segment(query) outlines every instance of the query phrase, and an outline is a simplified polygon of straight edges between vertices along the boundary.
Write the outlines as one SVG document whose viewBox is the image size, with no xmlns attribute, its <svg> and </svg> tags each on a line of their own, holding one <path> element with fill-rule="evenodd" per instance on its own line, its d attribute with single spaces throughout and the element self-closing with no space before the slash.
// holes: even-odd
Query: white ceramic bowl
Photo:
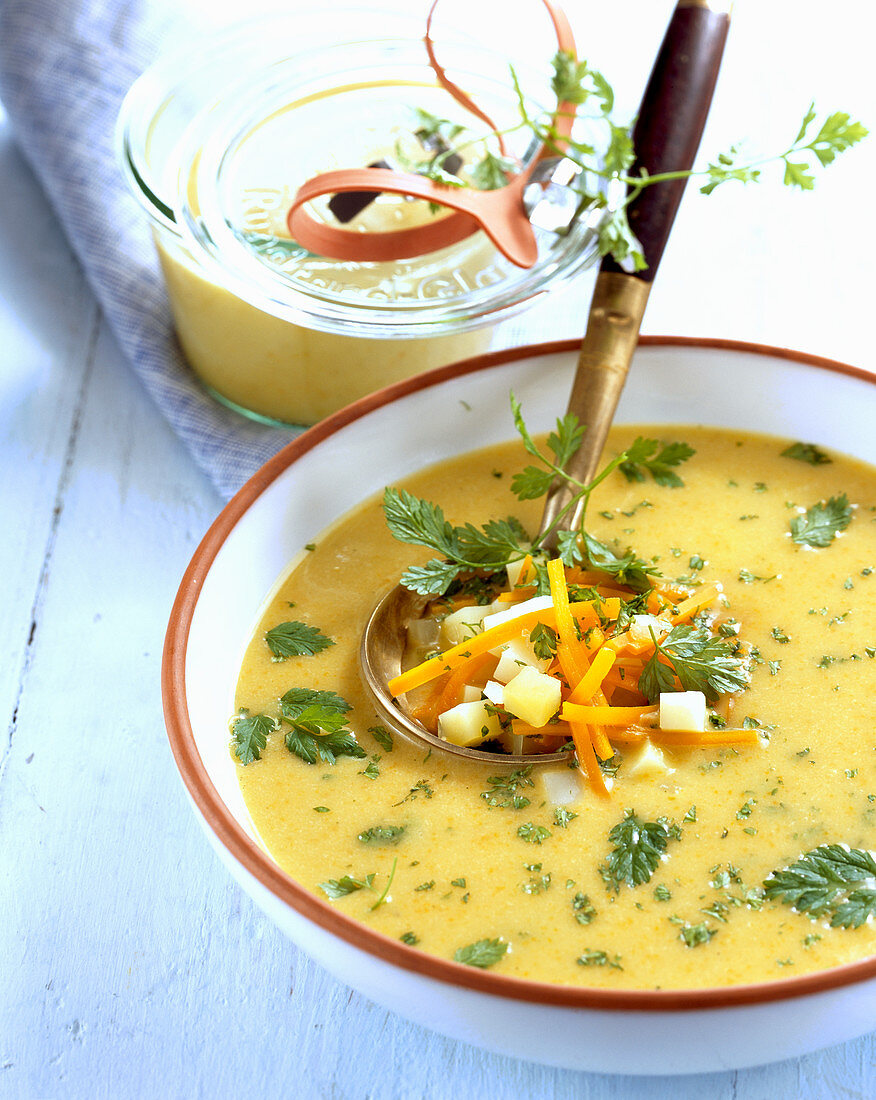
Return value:
<svg viewBox="0 0 876 1100">
<path fill-rule="evenodd" d="M 858 1036 L 876 1027 L 876 958 L 822 973 L 752 986 L 683 992 L 588 990 L 528 982 L 434 958 L 359 924 L 291 880 L 258 845 L 240 793 L 228 744 L 227 723 L 241 656 L 266 596 L 294 552 L 357 502 L 407 473 L 470 448 L 474 423 L 485 446 L 514 435 L 507 404 L 510 388 L 520 397 L 532 430 L 547 430 L 565 407 L 576 357 L 573 342 L 488 355 L 408 380 L 351 405 L 298 438 L 263 467 L 225 508 L 205 537 L 186 572 L 170 619 L 163 664 L 165 713 L 171 744 L 183 780 L 211 841 L 235 879 L 296 943 L 333 974 L 363 994 L 424 1026 L 504 1054 L 582 1070 L 647 1074 L 722 1071 L 787 1058 Z M 618 422 L 705 424 L 741 428 L 805 439 L 876 463 L 876 377 L 844 365 L 785 351 L 730 342 L 652 338 L 641 341 L 618 413 Z"/>
</svg>

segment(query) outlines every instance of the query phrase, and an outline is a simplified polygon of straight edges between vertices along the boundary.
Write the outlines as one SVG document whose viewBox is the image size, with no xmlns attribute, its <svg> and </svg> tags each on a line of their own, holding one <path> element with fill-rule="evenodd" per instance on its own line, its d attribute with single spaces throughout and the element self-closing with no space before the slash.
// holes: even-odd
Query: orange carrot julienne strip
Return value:
<svg viewBox="0 0 876 1100">
<path fill-rule="evenodd" d="M 708 585 L 692 596 L 677 605 L 674 610 L 671 620 L 676 624 L 688 618 L 701 608 L 713 602 L 721 592 L 716 585 Z"/>
<path fill-rule="evenodd" d="M 525 583 L 528 578 L 529 571 L 533 565 L 532 554 L 527 553 L 524 558 L 518 578 L 518 584 Z"/>
<path fill-rule="evenodd" d="M 561 713 L 561 718 L 568 721 L 575 721 L 590 724 L 596 723 L 611 726 L 626 726 L 640 721 L 645 714 L 655 709 L 651 706 L 641 707 L 617 707 L 598 705 L 594 706 L 567 702 L 563 706 Z"/>
<path fill-rule="evenodd" d="M 437 705 L 437 711 L 440 715 L 458 703 L 460 695 L 467 682 L 477 675 L 489 662 L 495 660 L 492 654 L 488 651 L 473 657 L 457 666 L 449 676 L 446 683 L 439 697 Z"/>
<path fill-rule="evenodd" d="M 608 797 L 609 793 L 605 784 L 604 778 L 593 748 L 588 732 L 587 727 L 580 723 L 570 723 L 573 742 L 575 747 L 578 764 L 584 772 L 593 790 L 602 797 Z"/>
<path fill-rule="evenodd" d="M 499 593 L 496 597 L 496 602 L 509 603 L 521 602 L 534 596 L 536 592 L 535 586 L 521 586 Z"/>
<path fill-rule="evenodd" d="M 727 744 L 756 744 L 760 742 L 758 730 L 754 729 L 732 729 L 697 731 L 679 731 L 655 729 L 648 734 L 654 741 L 669 746 L 709 746 Z"/>
<path fill-rule="evenodd" d="M 607 760 L 614 756 L 614 750 L 607 735 L 601 726 L 597 725 L 590 725 L 589 727 L 591 742 L 597 757 L 603 760 Z"/>
<path fill-rule="evenodd" d="M 556 655 L 563 677 L 570 686 L 574 687 L 586 674 L 587 666 L 573 650 L 563 641 L 557 641 Z"/>
<path fill-rule="evenodd" d="M 582 703 L 590 700 L 595 693 L 601 686 L 604 679 L 614 663 L 616 656 L 610 649 L 602 648 L 597 651 L 589 668 L 585 674 L 574 687 L 568 700 L 573 703 Z"/>
<path fill-rule="evenodd" d="M 590 664 L 586 651 L 579 640 L 569 601 L 565 575 L 565 568 L 561 559 L 557 558 L 548 562 L 547 568 L 551 597 L 555 611 L 558 636 L 557 654 L 567 680 L 573 689 L 586 673 Z"/>
</svg>

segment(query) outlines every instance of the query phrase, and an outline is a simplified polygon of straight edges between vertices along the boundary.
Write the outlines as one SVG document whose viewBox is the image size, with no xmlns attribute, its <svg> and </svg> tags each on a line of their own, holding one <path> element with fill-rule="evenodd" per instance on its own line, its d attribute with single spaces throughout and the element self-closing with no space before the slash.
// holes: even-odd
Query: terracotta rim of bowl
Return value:
<svg viewBox="0 0 876 1100">
<path fill-rule="evenodd" d="M 690 1011 L 762 1003 L 825 992 L 876 977 L 876 957 L 804 976 L 764 983 L 693 990 L 610 990 L 562 986 L 483 971 L 427 954 L 373 930 L 316 897 L 281 870 L 234 819 L 210 779 L 197 748 L 186 708 L 185 661 L 189 630 L 203 583 L 224 540 L 250 506 L 281 473 L 312 449 L 350 423 L 406 395 L 451 379 L 520 359 L 578 350 L 578 340 L 563 340 L 490 353 L 433 370 L 392 385 L 348 405 L 286 445 L 246 482 L 213 522 L 196 551 L 183 578 L 171 612 L 162 659 L 162 693 L 165 719 L 171 748 L 183 782 L 207 826 L 231 856 L 273 896 L 319 926 L 356 947 L 401 968 L 449 984 L 513 1000 L 585 1009 L 627 1011 Z M 761 355 L 850 376 L 876 384 L 876 375 L 848 364 L 787 349 L 720 338 L 691 338 L 668 336 L 642 336 L 640 346 L 714 349 Z"/>
</svg>

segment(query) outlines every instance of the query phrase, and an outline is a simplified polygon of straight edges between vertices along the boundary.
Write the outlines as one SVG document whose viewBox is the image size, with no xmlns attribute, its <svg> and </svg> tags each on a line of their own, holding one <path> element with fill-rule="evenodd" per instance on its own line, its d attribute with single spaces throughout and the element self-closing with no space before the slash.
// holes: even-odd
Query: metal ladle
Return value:
<svg viewBox="0 0 876 1100">
<path fill-rule="evenodd" d="M 582 445 L 568 465 L 570 476 L 588 483 L 595 474 L 635 348 L 648 297 L 686 182 L 684 178 L 647 186 L 630 206 L 629 223 L 641 244 L 648 266 L 643 271 L 627 272 L 606 256 L 598 273 L 568 407 L 587 428 Z M 643 170 L 653 175 L 692 167 L 710 105 L 729 26 L 729 0 L 678 0 L 645 90 L 633 135 L 637 159 L 630 174 Z M 569 759 L 569 752 L 521 755 L 493 753 L 454 745 L 432 733 L 408 715 L 386 690 L 388 681 L 399 674 L 406 644 L 407 622 L 418 617 L 428 599 L 397 585 L 377 604 L 365 628 L 360 648 L 360 668 L 381 719 L 408 739 L 468 760 L 509 765 L 555 763 Z M 564 481 L 548 492 L 540 532 L 548 531 L 572 495 Z M 580 515 L 569 516 L 570 529 L 580 520 Z"/>
</svg>

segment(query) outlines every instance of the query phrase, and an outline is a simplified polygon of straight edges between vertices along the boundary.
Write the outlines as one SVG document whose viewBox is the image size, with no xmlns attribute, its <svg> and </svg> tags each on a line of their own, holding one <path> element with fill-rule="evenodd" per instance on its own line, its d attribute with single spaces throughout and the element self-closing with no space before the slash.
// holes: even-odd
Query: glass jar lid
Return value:
<svg viewBox="0 0 876 1100">
<path fill-rule="evenodd" d="M 139 109 L 151 115 L 139 150 L 131 139 L 138 88 L 132 89 L 122 141 L 128 168 L 153 215 L 180 238 L 211 279 L 269 314 L 321 331 L 350 333 L 351 324 L 364 336 L 424 337 L 492 323 L 530 305 L 548 291 L 564 284 L 596 260 L 598 212 L 578 219 L 563 234 L 535 228 L 538 256 L 531 268 L 518 268 L 502 256 L 481 231 L 436 252 L 395 261 L 341 261 L 314 255 L 292 240 L 286 228 L 286 214 L 300 184 L 326 171 L 382 163 L 408 170 L 424 152 L 415 134 L 425 118 L 445 118 L 465 130 L 453 139 L 462 154 L 457 172 L 462 182 L 486 152 L 499 153 L 495 137 L 439 85 L 420 37 L 372 37 L 304 45 L 288 19 L 271 29 L 253 24 L 249 35 L 223 36 L 206 49 L 200 66 L 181 81 L 168 64 L 142 77 L 153 102 L 141 91 Z M 539 151 L 530 129 L 521 124 L 519 102 L 507 59 L 472 42 L 442 40 L 436 44 L 443 65 L 505 136 L 505 153 L 525 167 Z M 365 205 L 347 226 L 366 233 L 405 228 L 447 215 L 422 200 L 380 193 Z M 515 68 L 516 78 L 531 99 L 527 107 L 535 114 L 551 101 L 548 58 L 542 71 Z M 326 197 L 310 204 L 315 218 L 333 219 Z M 188 121 L 174 133 L 170 121 L 186 113 L 181 104 L 190 106 Z"/>
</svg>

